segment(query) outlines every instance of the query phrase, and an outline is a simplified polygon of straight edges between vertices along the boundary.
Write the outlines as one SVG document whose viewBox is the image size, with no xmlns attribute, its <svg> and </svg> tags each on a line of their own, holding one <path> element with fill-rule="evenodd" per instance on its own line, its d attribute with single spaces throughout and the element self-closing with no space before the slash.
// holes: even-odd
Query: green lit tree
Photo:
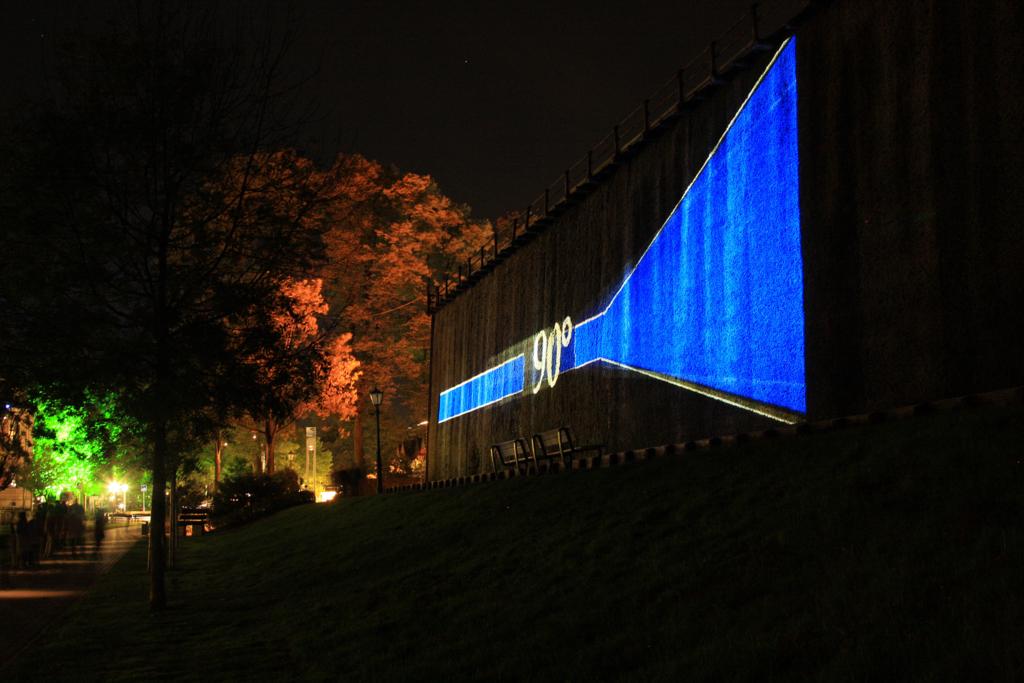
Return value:
<svg viewBox="0 0 1024 683">
<path fill-rule="evenodd" d="M 92 487 L 96 480 L 98 470 L 107 460 L 109 442 L 89 427 L 90 414 L 85 409 L 58 405 L 54 402 L 40 401 L 37 405 L 33 454 L 31 465 L 31 482 L 36 493 L 58 496 L 65 491 L 79 492 Z"/>
<path fill-rule="evenodd" d="M 315 443 L 316 450 L 314 459 L 307 450 L 304 431 L 302 427 L 293 426 L 278 442 L 278 469 L 292 469 L 299 478 L 301 484 L 304 489 L 322 491 L 331 481 L 331 473 L 334 466 L 334 456 L 332 452 L 318 436 Z"/>
</svg>

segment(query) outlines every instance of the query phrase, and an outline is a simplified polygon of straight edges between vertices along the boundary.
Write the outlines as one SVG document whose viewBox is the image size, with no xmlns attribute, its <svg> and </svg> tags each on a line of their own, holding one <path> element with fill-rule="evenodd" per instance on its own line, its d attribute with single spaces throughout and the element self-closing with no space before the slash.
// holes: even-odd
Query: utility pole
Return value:
<svg viewBox="0 0 1024 683">
<path fill-rule="evenodd" d="M 306 439 L 306 481 L 309 482 L 309 472 L 310 458 L 312 455 L 313 479 L 312 489 L 313 487 L 314 500 L 316 500 L 317 492 L 317 476 L 318 472 L 316 454 L 316 427 L 305 427 Z"/>
<path fill-rule="evenodd" d="M 383 396 L 383 392 L 375 386 L 370 393 L 371 401 L 375 408 L 376 426 L 376 440 L 377 444 L 376 455 L 377 477 L 376 486 L 378 495 L 383 493 L 383 472 L 380 441 L 380 407 Z"/>
</svg>

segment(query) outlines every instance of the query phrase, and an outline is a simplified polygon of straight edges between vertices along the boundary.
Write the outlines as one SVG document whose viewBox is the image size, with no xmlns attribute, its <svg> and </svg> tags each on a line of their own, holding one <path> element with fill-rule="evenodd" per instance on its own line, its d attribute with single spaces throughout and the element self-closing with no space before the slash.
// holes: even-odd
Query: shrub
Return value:
<svg viewBox="0 0 1024 683">
<path fill-rule="evenodd" d="M 342 496 L 351 496 L 358 495 L 360 483 L 365 477 L 364 471 L 358 467 L 353 467 L 349 468 L 334 470 L 331 474 L 332 481 L 341 493 Z"/>
<path fill-rule="evenodd" d="M 256 475 L 248 473 L 225 479 L 214 497 L 213 515 L 219 526 L 241 523 L 296 505 L 315 502 L 312 492 L 300 489 L 297 474 L 288 468 L 270 475 L 264 474 Z"/>
</svg>

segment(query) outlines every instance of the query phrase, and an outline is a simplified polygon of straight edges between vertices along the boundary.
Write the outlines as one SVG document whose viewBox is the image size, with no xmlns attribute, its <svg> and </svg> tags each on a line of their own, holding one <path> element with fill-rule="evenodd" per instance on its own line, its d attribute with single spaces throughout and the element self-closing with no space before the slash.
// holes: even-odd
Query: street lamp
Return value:
<svg viewBox="0 0 1024 683">
<path fill-rule="evenodd" d="M 111 482 L 108 486 L 108 490 L 112 495 L 113 499 L 116 505 L 116 495 L 120 492 L 123 496 L 124 503 L 123 504 L 125 512 L 127 511 L 126 496 L 126 492 L 128 488 L 127 484 L 120 484 L 116 482 Z"/>
<path fill-rule="evenodd" d="M 145 513 L 146 509 L 145 505 L 146 501 L 147 485 L 141 485 L 142 499 L 142 512 Z"/>
<path fill-rule="evenodd" d="M 382 402 L 383 393 L 379 388 L 375 387 L 370 391 L 370 399 L 375 408 L 376 426 L 376 438 L 377 442 L 376 455 L 377 479 L 377 494 L 383 493 L 383 470 L 381 458 L 380 433 L 380 406 Z"/>
</svg>

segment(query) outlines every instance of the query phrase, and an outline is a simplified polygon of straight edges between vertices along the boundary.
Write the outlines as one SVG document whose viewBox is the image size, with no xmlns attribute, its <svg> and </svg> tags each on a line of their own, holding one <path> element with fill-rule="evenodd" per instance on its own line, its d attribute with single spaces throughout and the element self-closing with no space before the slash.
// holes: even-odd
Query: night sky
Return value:
<svg viewBox="0 0 1024 683">
<path fill-rule="evenodd" d="M 295 144 L 312 156 L 325 160 L 338 151 L 356 151 L 404 170 L 432 174 L 449 197 L 472 205 L 475 216 L 492 217 L 523 207 L 643 99 L 750 7 L 747 0 L 582 3 L 578 2 L 407 2 L 300 0 L 294 4 L 296 43 L 291 55 L 291 71 L 311 76 L 304 87 L 318 111 Z M 44 75 L 53 69 L 52 45 L 73 31 L 94 31 L 103 26 L 114 4 L 43 1 L 7 4 L 0 32 L 0 102 L 5 108 L 39 93 Z M 275 13 L 283 15 L 283 3 L 274 3 Z"/>
</svg>

